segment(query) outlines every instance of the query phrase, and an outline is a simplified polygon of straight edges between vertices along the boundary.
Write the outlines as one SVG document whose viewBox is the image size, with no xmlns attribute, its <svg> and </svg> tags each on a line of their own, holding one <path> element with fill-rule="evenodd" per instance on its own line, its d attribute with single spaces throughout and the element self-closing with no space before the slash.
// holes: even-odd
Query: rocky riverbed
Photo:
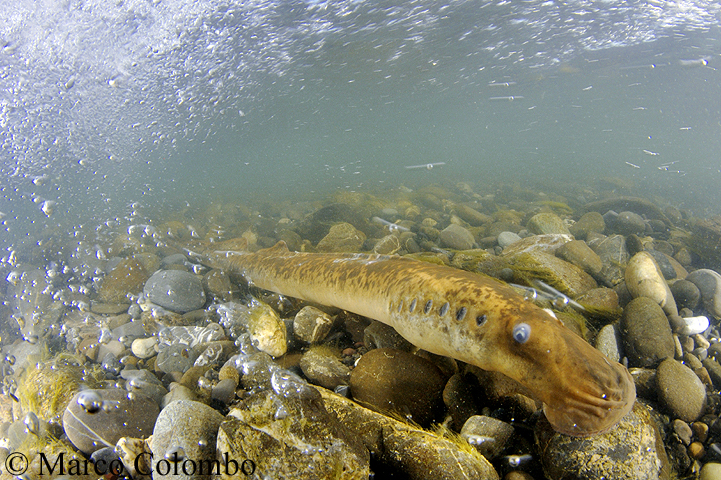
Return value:
<svg viewBox="0 0 721 480">
<path fill-rule="evenodd" d="M 54 465 L 80 477 L 97 478 L 98 467 L 114 476 L 199 478 L 244 476 L 248 478 L 393 478 L 620 479 L 721 478 L 721 364 L 715 359 L 721 351 L 721 219 L 678 208 L 661 199 L 619 194 L 612 186 L 569 186 L 557 193 L 511 186 L 481 187 L 461 182 L 365 193 L 340 191 L 319 200 L 281 199 L 271 205 L 217 201 L 193 210 L 185 208 L 107 227 L 100 238 L 49 237 L 13 254 L 12 262 L 3 266 L 5 304 L 0 308 L 2 345 L 2 394 L 0 401 L 3 477 L 37 478 Z M 192 253 L 195 246 L 233 239 L 253 252 L 283 240 L 291 250 L 311 252 L 362 252 L 404 256 L 488 275 L 515 285 L 528 301 L 538 302 L 610 358 L 629 367 L 639 396 L 633 410 L 615 427 L 604 434 L 580 438 L 555 433 L 542 415 L 541 404 L 510 378 L 417 349 L 388 326 L 358 315 L 260 290 L 235 273 L 210 268 Z M 11 471 L 20 452 L 28 461 L 27 473 Z"/>
</svg>

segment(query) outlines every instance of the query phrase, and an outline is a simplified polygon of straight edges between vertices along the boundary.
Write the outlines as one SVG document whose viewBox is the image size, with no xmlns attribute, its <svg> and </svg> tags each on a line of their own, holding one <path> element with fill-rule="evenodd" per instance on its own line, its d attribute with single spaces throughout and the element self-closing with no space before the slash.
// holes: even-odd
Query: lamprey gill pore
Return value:
<svg viewBox="0 0 721 480">
<path fill-rule="evenodd" d="M 634 382 L 626 368 L 610 360 L 546 311 L 527 301 L 507 285 L 493 278 L 453 268 L 396 256 L 365 254 L 330 254 L 290 252 L 284 243 L 253 253 L 232 250 L 233 240 L 208 246 L 200 254 L 215 267 L 239 273 L 255 286 L 284 295 L 339 308 L 386 323 L 413 344 L 432 353 L 451 357 L 487 370 L 500 372 L 524 385 L 544 404 L 544 413 L 555 430 L 572 436 L 585 436 L 604 432 L 614 426 L 633 406 L 636 394 Z"/>
</svg>

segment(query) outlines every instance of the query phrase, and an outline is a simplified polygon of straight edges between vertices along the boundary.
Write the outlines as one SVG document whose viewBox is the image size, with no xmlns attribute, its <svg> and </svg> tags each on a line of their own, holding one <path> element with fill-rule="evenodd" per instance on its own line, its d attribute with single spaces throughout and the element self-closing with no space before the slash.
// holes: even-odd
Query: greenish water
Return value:
<svg viewBox="0 0 721 480">
<path fill-rule="evenodd" d="M 720 103 L 718 9 L 713 2 L 565 2 L 482 2 L 388 3 L 260 2 L 237 5 L 211 1 L 173 4 L 122 2 L 105 10 L 93 3 L 70 3 L 38 10 L 32 3 L 15 2 L 3 13 L 2 146 L 4 253 L 54 227 L 55 234 L 93 231 L 98 224 L 118 222 L 141 207 L 150 214 L 172 205 L 193 204 L 217 197 L 267 201 L 317 195 L 337 189 L 363 190 L 446 181 L 465 181 L 490 185 L 500 181 L 591 184 L 606 176 L 631 180 L 635 193 L 658 195 L 676 207 L 696 209 L 700 215 L 718 212 Z M 444 162 L 432 170 L 405 167 Z"/>
</svg>

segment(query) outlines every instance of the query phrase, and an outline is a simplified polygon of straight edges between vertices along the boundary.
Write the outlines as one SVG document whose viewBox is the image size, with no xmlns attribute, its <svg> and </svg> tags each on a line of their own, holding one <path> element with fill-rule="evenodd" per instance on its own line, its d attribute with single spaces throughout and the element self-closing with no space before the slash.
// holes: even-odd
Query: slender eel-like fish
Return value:
<svg viewBox="0 0 721 480">
<path fill-rule="evenodd" d="M 285 295 L 342 309 L 386 323 L 415 345 L 432 353 L 451 357 L 487 370 L 500 372 L 523 384 L 543 403 L 546 417 L 556 431 L 575 436 L 585 436 L 603 432 L 614 426 L 633 406 L 636 394 L 634 383 L 629 373 L 622 365 L 611 361 L 547 312 L 524 299 L 506 284 L 492 278 L 453 268 L 401 257 L 364 254 L 319 254 L 290 252 L 281 241 L 275 247 L 251 253 L 223 249 L 224 244 L 215 244 L 213 250 L 204 252 L 212 265 L 242 274 L 255 286 Z"/>
</svg>

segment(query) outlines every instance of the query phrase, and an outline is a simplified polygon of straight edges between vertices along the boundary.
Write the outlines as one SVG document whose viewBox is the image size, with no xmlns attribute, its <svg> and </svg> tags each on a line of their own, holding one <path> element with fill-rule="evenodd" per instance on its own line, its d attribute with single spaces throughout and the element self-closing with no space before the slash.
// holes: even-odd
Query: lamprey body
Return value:
<svg viewBox="0 0 721 480">
<path fill-rule="evenodd" d="M 223 244 L 216 244 L 211 252 L 202 252 L 213 266 L 242 274 L 255 286 L 285 295 L 342 309 L 386 323 L 415 345 L 432 353 L 451 357 L 487 370 L 500 372 L 524 385 L 543 403 L 546 417 L 557 431 L 573 436 L 585 436 L 604 432 L 614 426 L 633 406 L 636 394 L 633 380 L 625 367 L 610 360 L 544 310 L 525 300 L 509 286 L 493 278 L 453 268 L 401 257 L 364 254 L 323 254 L 290 252 L 282 241 L 274 247 L 253 253 L 225 250 Z"/>
</svg>

